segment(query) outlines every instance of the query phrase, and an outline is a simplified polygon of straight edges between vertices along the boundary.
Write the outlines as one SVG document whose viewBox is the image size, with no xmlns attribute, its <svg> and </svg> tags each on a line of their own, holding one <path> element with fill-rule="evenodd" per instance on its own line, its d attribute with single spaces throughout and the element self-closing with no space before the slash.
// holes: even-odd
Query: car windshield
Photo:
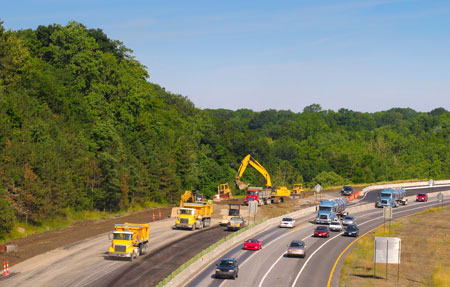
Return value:
<svg viewBox="0 0 450 287">
<path fill-rule="evenodd" d="M 286 221 L 290 222 L 293 221 L 293 218 L 283 218 L 282 221 Z"/>
<path fill-rule="evenodd" d="M 229 220 L 236 221 L 241 221 L 243 220 L 239 217 L 233 217 Z"/>
<path fill-rule="evenodd" d="M 318 230 L 324 231 L 328 229 L 326 226 L 319 226 L 315 229 Z"/>
<path fill-rule="evenodd" d="M 249 191 L 248 190 L 247 195 L 257 195 L 258 193 L 254 191 Z"/>
<path fill-rule="evenodd" d="M 427 196 L 425 194 L 421 193 L 422 194 L 418 194 L 418 196 Z"/>
<path fill-rule="evenodd" d="M 226 267 L 230 267 L 234 266 L 234 262 L 231 260 L 222 260 L 219 265 L 220 266 Z"/>
<path fill-rule="evenodd" d="M 194 215 L 194 210 L 186 209 L 180 209 L 180 214 L 189 215 Z"/>
<path fill-rule="evenodd" d="M 344 220 L 352 220 L 355 219 L 351 216 L 346 216 L 345 215 Z"/>
<path fill-rule="evenodd" d="M 113 239 L 118 240 L 132 240 L 132 236 L 131 234 L 115 233 L 114 234 Z"/>
<path fill-rule="evenodd" d="M 250 239 L 246 242 L 251 243 L 258 243 L 258 240 Z"/>
<path fill-rule="evenodd" d="M 295 242 L 291 242 L 290 247 L 304 247 L 304 242 L 302 241 L 293 241 Z"/>
<path fill-rule="evenodd" d="M 357 230 L 357 227 L 354 225 L 349 225 L 347 228 L 347 230 Z"/>
<path fill-rule="evenodd" d="M 343 189 L 345 191 L 351 191 L 354 189 L 350 186 L 344 186 Z"/>
<path fill-rule="evenodd" d="M 331 211 L 331 207 L 327 206 L 319 206 L 319 211 Z"/>
<path fill-rule="evenodd" d="M 340 223 L 338 222 L 331 222 L 330 225 L 340 225 Z"/>
</svg>

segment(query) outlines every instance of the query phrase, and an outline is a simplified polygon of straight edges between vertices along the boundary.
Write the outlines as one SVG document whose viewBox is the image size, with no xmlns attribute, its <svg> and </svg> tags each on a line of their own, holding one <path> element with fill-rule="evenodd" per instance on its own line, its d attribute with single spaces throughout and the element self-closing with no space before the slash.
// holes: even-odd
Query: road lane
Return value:
<svg viewBox="0 0 450 287">
<path fill-rule="evenodd" d="M 202 271 L 188 286 L 260 286 L 307 286 L 326 286 L 328 282 L 328 277 L 338 256 L 354 239 L 353 237 L 344 237 L 341 233 L 333 232 L 329 239 L 315 238 L 311 236 L 316 225 L 307 223 L 298 229 L 285 232 L 276 227 L 269 229 L 265 233 L 255 237 L 262 240 L 264 248 L 259 251 L 243 251 L 239 247 L 226 253 L 223 257 L 237 257 L 240 263 L 239 279 L 231 280 L 213 279 L 215 264 Z M 382 210 L 374 208 L 366 211 L 355 213 L 361 234 L 383 223 Z M 287 249 L 288 243 L 294 239 L 304 239 L 308 247 L 306 258 L 288 258 L 283 256 Z M 413 212 L 424 209 L 436 204 L 436 200 L 432 199 L 427 203 L 410 202 L 407 206 L 394 207 L 394 218 Z M 342 262 L 338 262 L 331 286 L 336 286 Z M 297 225 L 307 222 L 307 218 L 296 219 Z M 415 189 L 415 193 L 422 192 Z M 446 204 L 450 203 L 447 199 Z"/>
</svg>

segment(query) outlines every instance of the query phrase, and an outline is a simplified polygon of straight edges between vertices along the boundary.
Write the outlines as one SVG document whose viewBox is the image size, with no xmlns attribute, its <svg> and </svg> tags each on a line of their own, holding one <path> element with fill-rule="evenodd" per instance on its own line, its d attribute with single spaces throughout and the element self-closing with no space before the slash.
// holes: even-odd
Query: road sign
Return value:
<svg viewBox="0 0 450 287">
<path fill-rule="evenodd" d="M 442 202 L 444 198 L 444 196 L 441 191 L 437 196 L 437 200 L 440 202 Z"/>
<path fill-rule="evenodd" d="M 258 201 L 249 201 L 248 204 L 248 212 L 251 213 L 257 213 L 258 203 Z"/>
<path fill-rule="evenodd" d="M 387 219 L 391 220 L 392 218 L 392 207 L 384 206 L 383 209 L 383 215 L 385 219 Z"/>
<path fill-rule="evenodd" d="M 400 264 L 401 248 L 401 239 L 394 237 L 375 237 L 375 250 L 374 257 L 375 263 Z"/>
<path fill-rule="evenodd" d="M 319 193 L 321 192 L 323 188 L 322 188 L 320 184 L 318 184 L 314 187 L 316 192 Z"/>
</svg>

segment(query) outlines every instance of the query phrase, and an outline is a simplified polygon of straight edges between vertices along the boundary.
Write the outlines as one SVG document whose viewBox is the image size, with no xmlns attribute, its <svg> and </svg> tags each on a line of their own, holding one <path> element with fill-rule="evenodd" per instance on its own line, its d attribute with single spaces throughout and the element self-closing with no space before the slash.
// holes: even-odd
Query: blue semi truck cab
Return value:
<svg viewBox="0 0 450 287">
<path fill-rule="evenodd" d="M 406 194 L 404 189 L 383 189 L 379 194 L 378 200 L 376 201 L 375 206 L 376 207 L 396 207 L 401 204 L 406 206 L 407 202 Z"/>
<path fill-rule="evenodd" d="M 346 201 L 342 199 L 338 199 L 334 200 L 325 200 L 320 202 L 317 217 L 315 221 L 319 224 L 328 224 L 348 214 L 345 210 L 346 208 Z"/>
</svg>

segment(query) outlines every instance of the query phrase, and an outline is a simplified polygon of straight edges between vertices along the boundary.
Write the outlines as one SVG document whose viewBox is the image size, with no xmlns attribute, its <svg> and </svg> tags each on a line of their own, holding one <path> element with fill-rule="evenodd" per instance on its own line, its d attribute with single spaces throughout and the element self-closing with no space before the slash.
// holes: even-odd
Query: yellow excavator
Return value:
<svg viewBox="0 0 450 287">
<path fill-rule="evenodd" d="M 235 179 L 237 187 L 242 190 L 248 187 L 249 184 L 242 181 L 241 182 L 241 178 L 246 169 L 249 164 L 254 168 L 265 178 L 266 182 L 265 186 L 261 190 L 253 189 L 248 189 L 246 197 L 243 202 L 247 204 L 249 200 L 257 200 L 259 205 L 274 203 L 284 202 L 285 198 L 289 198 L 291 192 L 285 187 L 273 187 L 270 176 L 267 170 L 257 161 L 249 154 L 242 160 L 242 161 Z"/>
<path fill-rule="evenodd" d="M 240 190 L 247 188 L 249 184 L 242 181 L 241 182 L 241 178 L 246 169 L 249 163 L 253 168 L 254 168 L 265 178 L 266 182 L 265 188 L 271 188 L 272 186 L 271 179 L 269 174 L 267 170 L 257 161 L 249 154 L 248 154 L 242 161 L 235 179 L 236 180 L 236 184 Z"/>
</svg>

